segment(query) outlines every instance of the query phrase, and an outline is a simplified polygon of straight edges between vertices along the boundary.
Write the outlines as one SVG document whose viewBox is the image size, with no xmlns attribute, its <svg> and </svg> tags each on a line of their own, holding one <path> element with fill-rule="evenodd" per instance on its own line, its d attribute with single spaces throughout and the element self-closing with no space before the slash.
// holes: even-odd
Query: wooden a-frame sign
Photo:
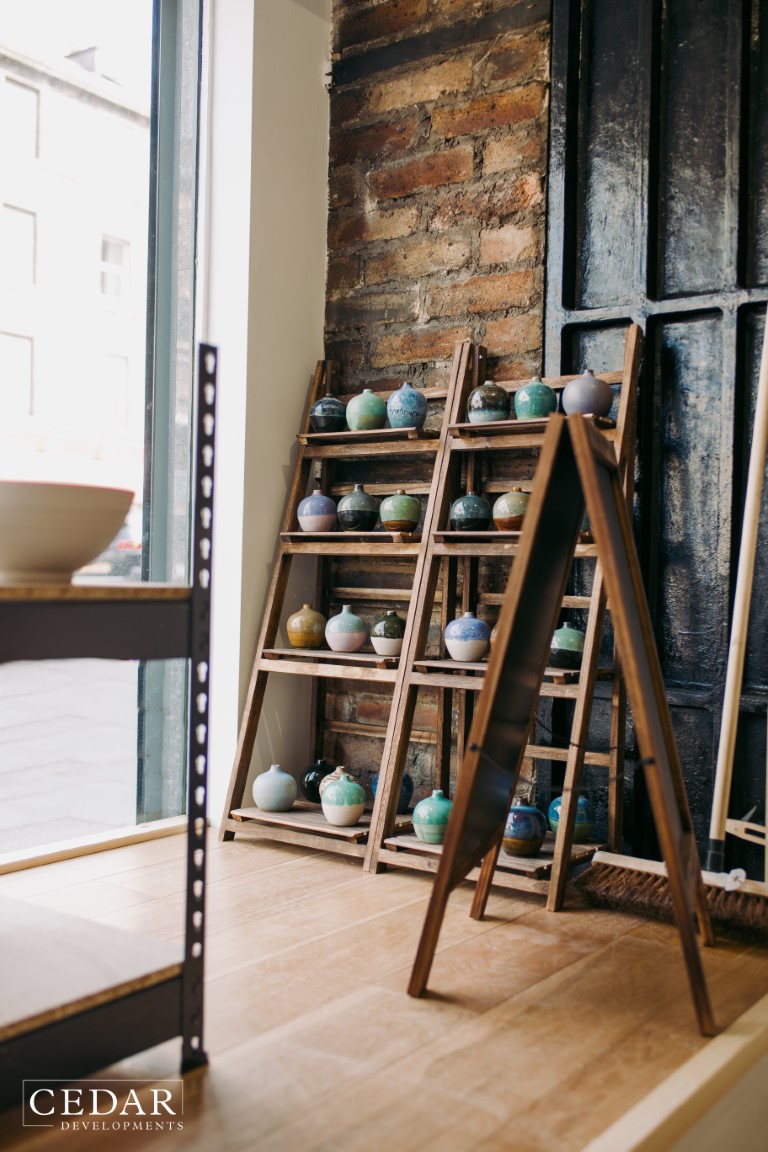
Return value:
<svg viewBox="0 0 768 1152">
<path fill-rule="evenodd" d="M 698 943 L 696 925 L 705 944 L 714 943 L 693 828 L 623 489 L 613 448 L 584 417 L 552 415 L 544 440 L 518 551 L 498 620 L 497 634 L 474 715 L 443 848 L 408 989 L 409 995 L 420 996 L 425 990 L 448 897 L 476 865 L 481 866 L 470 915 L 479 920 L 484 914 L 507 816 L 517 782 L 555 627 L 557 623 L 586 503 L 605 585 L 661 850 L 667 866 L 669 887 L 700 1031 L 711 1036 L 716 1030 Z M 568 794 L 562 799 L 561 824 L 575 821 L 576 799 Z"/>
</svg>

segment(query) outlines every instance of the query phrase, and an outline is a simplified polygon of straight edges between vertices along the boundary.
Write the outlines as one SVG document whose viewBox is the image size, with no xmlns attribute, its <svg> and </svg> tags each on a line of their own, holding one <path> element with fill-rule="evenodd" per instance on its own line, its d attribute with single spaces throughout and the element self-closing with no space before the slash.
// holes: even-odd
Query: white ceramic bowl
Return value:
<svg viewBox="0 0 768 1152">
<path fill-rule="evenodd" d="M 0 480 L 0 584 L 37 583 L 65 583 L 70 581 L 74 572 L 94 559 L 108 546 L 117 534 L 130 508 L 134 494 L 130 490 L 77 484 L 14 480 Z"/>
</svg>

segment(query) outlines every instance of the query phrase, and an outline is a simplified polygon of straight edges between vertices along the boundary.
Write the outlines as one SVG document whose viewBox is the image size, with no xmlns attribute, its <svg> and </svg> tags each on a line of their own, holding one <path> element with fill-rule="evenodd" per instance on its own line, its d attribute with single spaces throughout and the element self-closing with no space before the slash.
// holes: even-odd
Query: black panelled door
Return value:
<svg viewBox="0 0 768 1152">
<path fill-rule="evenodd" d="M 640 400 L 636 527 L 665 679 L 700 847 L 706 844 L 724 686 L 730 613 L 768 282 L 768 0 L 554 0 L 545 347 L 545 371 L 549 374 L 620 363 L 624 328 L 632 320 L 643 325 L 646 341 Z M 768 513 L 761 526 L 731 812 L 739 817 L 758 804 L 756 819 L 765 818 L 766 704 L 768 693 Z M 624 820 L 633 851 L 646 856 L 654 852 L 639 788 L 626 792 L 634 808 Z M 728 867 L 740 862 L 762 877 L 762 854 L 728 837 Z"/>
</svg>

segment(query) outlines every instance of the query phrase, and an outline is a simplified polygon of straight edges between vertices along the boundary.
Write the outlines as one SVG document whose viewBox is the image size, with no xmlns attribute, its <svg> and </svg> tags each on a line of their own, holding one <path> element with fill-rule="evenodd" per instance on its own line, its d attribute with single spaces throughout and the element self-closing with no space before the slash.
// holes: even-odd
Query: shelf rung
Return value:
<svg viewBox="0 0 768 1152">
<path fill-rule="evenodd" d="M 567 761 L 570 749 L 528 744 L 524 754 L 532 759 L 543 760 L 552 760 L 562 762 Z M 584 755 L 584 763 L 592 766 L 611 767 L 611 753 L 603 753 L 586 751 Z"/>
<path fill-rule="evenodd" d="M 387 727 L 383 725 L 370 725 L 348 721 L 326 720 L 322 722 L 324 730 L 343 735 L 385 739 L 387 731 Z M 436 744 L 436 732 L 427 730 L 410 729 L 409 740 L 414 743 Z"/>
<path fill-rule="evenodd" d="M 348 680 L 366 680 L 387 683 L 394 683 L 397 673 L 396 668 L 380 668 L 375 666 L 355 664 L 312 663 L 307 661 L 295 661 L 291 659 L 279 659 L 262 656 L 258 663 L 259 670 L 271 673 Z"/>
</svg>

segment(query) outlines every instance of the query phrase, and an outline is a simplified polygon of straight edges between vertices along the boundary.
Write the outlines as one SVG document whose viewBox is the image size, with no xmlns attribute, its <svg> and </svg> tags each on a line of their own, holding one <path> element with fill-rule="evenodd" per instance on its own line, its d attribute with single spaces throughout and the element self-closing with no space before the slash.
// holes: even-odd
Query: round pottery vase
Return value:
<svg viewBox="0 0 768 1152">
<path fill-rule="evenodd" d="M 538 419 L 545 418 L 556 411 L 558 402 L 556 391 L 538 377 L 534 377 L 529 383 L 516 391 L 514 398 L 514 408 L 517 419 Z"/>
<path fill-rule="evenodd" d="M 585 634 L 582 630 L 568 625 L 564 625 L 556 630 L 550 643 L 549 665 L 554 668 L 568 669 L 575 670 L 580 668 L 583 653 Z"/>
<path fill-rule="evenodd" d="M 386 531 L 413 532 L 417 527 L 422 514 L 421 502 L 415 497 L 407 495 L 404 490 L 398 490 L 393 494 L 384 498 L 381 503 L 379 513 L 382 525 Z"/>
<path fill-rule="evenodd" d="M 508 855 L 520 857 L 531 857 L 539 852 L 547 833 L 547 824 L 544 815 L 534 806 L 521 797 L 516 797 L 510 808 L 502 839 L 502 849 Z"/>
<path fill-rule="evenodd" d="M 258 775 L 254 781 L 252 788 L 253 799 L 257 807 L 265 811 L 280 812 L 289 810 L 295 801 L 297 794 L 297 783 L 293 776 L 284 772 L 278 764 L 272 764 L 268 771 Z"/>
<path fill-rule="evenodd" d="M 408 773 L 404 773 L 401 784 L 400 795 L 398 799 L 397 810 L 397 814 L 403 815 L 407 813 L 409 805 L 413 795 L 414 787 L 414 782 L 412 778 Z M 372 795 L 376 795 L 379 779 L 378 771 L 373 777 L 371 783 Z"/>
<path fill-rule="evenodd" d="M 454 660 L 462 662 L 476 662 L 482 659 L 488 649 L 490 641 L 490 628 L 484 621 L 477 619 L 472 612 L 465 612 L 463 616 L 450 622 L 445 629 L 445 644 L 450 656 Z"/>
<path fill-rule="evenodd" d="M 315 762 L 304 769 L 299 776 L 298 784 L 302 794 L 309 802 L 320 804 L 320 782 L 334 771 L 334 767 L 322 758 L 318 758 Z"/>
<path fill-rule="evenodd" d="M 353 780 L 357 779 L 349 773 L 348 773 L 344 765 L 340 765 L 320 780 L 318 789 L 321 801 L 325 790 L 328 785 L 340 779 L 343 774 Z"/>
<path fill-rule="evenodd" d="M 492 515 L 494 523 L 497 529 L 501 531 L 520 531 L 530 497 L 529 493 L 519 488 L 515 488 L 499 497 L 494 503 Z"/>
<path fill-rule="evenodd" d="M 421 428 L 425 422 L 428 407 L 427 400 L 421 391 L 406 381 L 401 388 L 390 396 L 386 403 L 387 417 L 392 428 L 410 427 Z"/>
<path fill-rule="evenodd" d="M 373 430 L 383 428 L 386 422 L 387 414 L 387 406 L 383 399 L 370 389 L 366 389 L 361 393 L 355 396 L 347 403 L 346 418 L 349 428 L 354 431 Z"/>
<path fill-rule="evenodd" d="M 299 504 L 297 512 L 299 525 L 302 531 L 311 532 L 323 532 L 335 529 L 337 516 L 336 503 L 330 498 L 325 496 L 319 488 L 309 496 L 302 500 Z"/>
<path fill-rule="evenodd" d="M 442 790 L 436 788 L 431 796 L 423 799 L 414 806 L 412 817 L 414 831 L 418 839 L 426 843 L 435 844 L 442 844 L 446 833 L 448 820 L 453 803 L 445 797 Z"/>
<path fill-rule="evenodd" d="M 329 783 L 323 790 L 321 801 L 323 813 L 329 824 L 340 827 L 347 827 L 357 824 L 364 811 L 365 803 L 365 793 L 363 788 L 343 771 L 337 779 Z"/>
<path fill-rule="evenodd" d="M 592 803 L 587 796 L 580 794 L 577 801 L 577 809 L 573 840 L 577 842 L 583 842 L 589 839 L 592 831 L 594 820 L 594 809 Z M 548 818 L 551 829 L 556 835 L 559 825 L 560 811 L 563 797 L 559 796 L 552 800 L 548 809 Z"/>
<path fill-rule="evenodd" d="M 342 610 L 338 615 L 330 617 L 325 627 L 325 638 L 329 646 L 333 651 L 342 652 L 355 652 L 362 648 L 368 637 L 367 629 L 363 620 L 352 612 L 351 605 L 342 605 Z"/>
<path fill-rule="evenodd" d="M 353 492 L 341 498 L 338 504 L 337 513 L 339 522 L 342 528 L 347 531 L 372 531 L 379 517 L 379 509 L 377 500 L 365 491 L 363 485 L 356 483 Z"/>
<path fill-rule="evenodd" d="M 381 656 L 397 656 L 401 653 L 406 622 L 399 616 L 395 610 L 388 610 L 383 617 L 379 618 L 371 627 L 370 636 L 371 643 L 375 651 Z"/>
<path fill-rule="evenodd" d="M 607 416 L 612 406 L 613 400 L 613 394 L 610 385 L 605 381 L 595 376 L 591 370 L 586 370 L 583 374 L 570 381 L 562 391 L 562 409 L 567 414 L 577 414 L 601 416 Z"/>
<path fill-rule="evenodd" d="M 510 397 L 506 390 L 491 381 L 487 381 L 470 392 L 467 403 L 467 418 L 470 423 L 480 423 L 504 420 L 508 419 L 510 414 Z"/>
<path fill-rule="evenodd" d="M 345 430 L 347 426 L 346 417 L 346 411 L 344 403 L 334 396 L 329 394 L 312 404 L 309 414 L 311 427 L 316 432 L 336 432 Z"/>
<path fill-rule="evenodd" d="M 449 527 L 455 531 L 475 531 L 488 529 L 492 515 L 491 505 L 485 498 L 470 491 L 452 503 L 449 514 Z"/>
<path fill-rule="evenodd" d="M 325 617 L 308 604 L 304 604 L 300 610 L 288 617 L 286 627 L 289 643 L 295 648 L 317 649 L 324 647 L 326 622 Z"/>
</svg>

